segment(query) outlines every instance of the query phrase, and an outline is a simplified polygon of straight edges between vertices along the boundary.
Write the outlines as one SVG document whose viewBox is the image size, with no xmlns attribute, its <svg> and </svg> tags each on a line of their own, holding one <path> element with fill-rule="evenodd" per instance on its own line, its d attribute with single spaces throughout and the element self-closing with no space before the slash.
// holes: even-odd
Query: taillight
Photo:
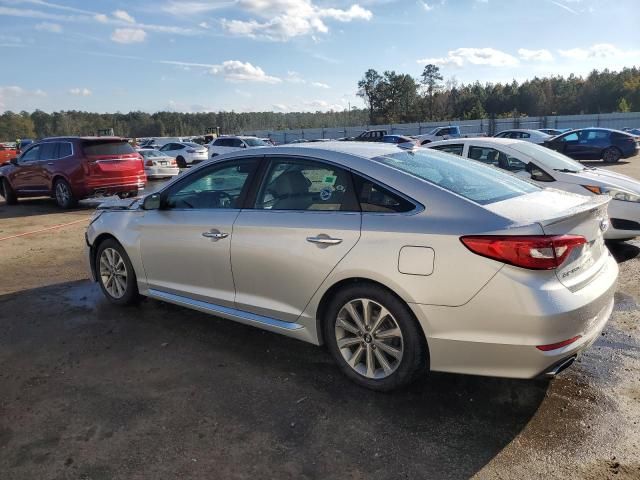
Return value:
<svg viewBox="0 0 640 480">
<path fill-rule="evenodd" d="M 191 154 L 196 153 L 196 150 L 192 149 L 187 149 L 186 152 Z"/>
<path fill-rule="evenodd" d="M 564 347 L 573 343 L 581 338 L 581 336 L 579 335 L 557 343 L 552 344 L 542 345 L 536 346 L 536 348 L 542 351 L 550 351 L 558 349 Z"/>
<path fill-rule="evenodd" d="M 587 243 L 583 236 L 572 235 L 550 236 L 495 236 L 483 235 L 481 236 L 467 236 L 461 237 L 462 243 L 471 251 L 477 254 L 512 265 L 524 268 L 538 270 L 550 270 L 559 267 L 567 258 L 572 250 Z"/>
<path fill-rule="evenodd" d="M 170 162 L 171 167 L 172 166 L 176 166 L 177 164 L 176 160 L 174 159 L 173 158 Z"/>
<path fill-rule="evenodd" d="M 145 164 L 145 165 L 150 167 L 153 166 L 153 161 L 151 160 L 147 160 Z"/>
</svg>

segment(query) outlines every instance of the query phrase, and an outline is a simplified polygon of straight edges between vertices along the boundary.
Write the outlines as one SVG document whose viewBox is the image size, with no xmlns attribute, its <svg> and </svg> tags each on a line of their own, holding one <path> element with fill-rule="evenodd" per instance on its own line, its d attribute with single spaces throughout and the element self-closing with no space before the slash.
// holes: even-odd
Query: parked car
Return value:
<svg viewBox="0 0 640 480">
<path fill-rule="evenodd" d="M 144 168 L 147 178 L 165 178 L 174 176 L 179 174 L 180 170 L 174 157 L 169 156 L 162 152 L 151 148 L 149 149 L 142 149 L 138 151 L 142 156 L 144 160 Z"/>
<path fill-rule="evenodd" d="M 178 167 L 183 169 L 209 159 L 208 154 L 207 147 L 199 145 L 195 143 L 185 142 L 171 142 L 160 147 L 159 151 L 167 155 L 176 159 Z"/>
<path fill-rule="evenodd" d="M 243 136 L 226 136 L 224 137 L 220 137 L 216 139 L 208 145 L 208 154 L 210 158 L 223 154 L 247 148 L 265 147 L 270 145 L 257 137 Z"/>
<path fill-rule="evenodd" d="M 632 135 L 636 136 L 640 136 L 640 128 L 624 128 L 623 131 Z"/>
<path fill-rule="evenodd" d="M 472 136 L 476 135 L 463 135 L 459 126 L 453 125 L 448 126 L 442 126 L 431 129 L 428 133 L 419 135 L 415 137 L 419 145 L 425 145 L 431 142 L 445 139 L 454 138 L 460 138 Z"/>
<path fill-rule="evenodd" d="M 399 135 L 385 135 L 382 140 L 383 143 L 400 144 L 407 146 L 416 146 L 416 141 L 410 137 Z"/>
<path fill-rule="evenodd" d="M 29 145 L 18 158 L 12 159 L 10 164 L 0 168 L 0 181 L 2 185 L 2 195 L 8 204 L 15 204 L 18 198 L 50 195 L 54 197 L 60 207 L 69 208 L 75 205 L 78 200 L 94 196 L 110 195 L 135 196 L 145 187 L 146 178 L 141 157 L 126 140 L 118 137 L 58 137 L 45 139 Z"/>
<path fill-rule="evenodd" d="M 551 135 L 542 132 L 538 130 L 528 129 L 508 129 L 500 132 L 493 137 L 498 138 L 505 138 L 516 139 L 525 141 L 537 144 L 543 144 L 547 141 L 552 138 Z"/>
<path fill-rule="evenodd" d="M 0 144 L 0 166 L 3 162 L 4 163 L 17 156 L 17 152 L 16 148 L 5 144 Z"/>
<path fill-rule="evenodd" d="M 570 130 L 571 129 L 567 129 L 547 128 L 537 129 L 541 132 L 551 136 L 556 136 Z"/>
<path fill-rule="evenodd" d="M 602 232 L 609 197 L 586 197 L 538 186 L 485 165 L 424 148 L 408 150 L 381 143 L 336 142 L 248 149 L 230 154 L 220 161 L 204 163 L 168 183 L 162 190 L 136 202 L 102 207 L 93 217 L 87 231 L 87 257 L 106 299 L 120 306 L 135 302 L 140 294 L 317 344 L 325 344 L 342 371 L 356 383 L 379 391 L 402 387 L 428 370 L 523 378 L 554 374 L 571 364 L 575 356 L 598 338 L 612 311 L 618 266 L 603 243 Z"/>
<path fill-rule="evenodd" d="M 378 129 L 376 130 L 368 130 L 361 133 L 353 139 L 354 141 L 367 142 L 381 142 L 383 137 L 387 135 L 387 131 L 382 129 Z"/>
<path fill-rule="evenodd" d="M 577 160 L 596 160 L 600 159 L 608 163 L 614 163 L 623 158 L 635 156 L 640 150 L 640 139 L 626 132 L 611 129 L 599 128 L 586 128 L 571 131 L 550 139 L 543 145 Z"/>
<path fill-rule="evenodd" d="M 545 147 L 516 140 L 489 138 L 479 139 L 451 140 L 433 143 L 428 147 L 441 151 L 455 154 L 494 166 L 535 182 L 542 187 L 550 187 L 587 196 L 604 195 L 612 198 L 608 208 L 608 213 L 610 225 L 604 234 L 604 238 L 610 240 L 627 240 L 640 235 L 640 181 L 624 175 L 605 169 L 584 166 L 571 158 Z"/>
</svg>

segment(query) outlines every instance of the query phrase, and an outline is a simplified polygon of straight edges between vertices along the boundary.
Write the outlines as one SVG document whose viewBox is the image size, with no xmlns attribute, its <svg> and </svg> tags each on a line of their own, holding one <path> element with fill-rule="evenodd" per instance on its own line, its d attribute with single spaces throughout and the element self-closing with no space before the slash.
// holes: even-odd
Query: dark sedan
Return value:
<svg viewBox="0 0 640 480">
<path fill-rule="evenodd" d="M 634 136 L 622 131 L 602 128 L 586 128 L 567 132 L 546 141 L 544 145 L 577 160 L 596 160 L 601 159 L 605 162 L 610 163 L 616 162 L 622 158 L 632 157 L 640 152 L 640 141 Z"/>
</svg>

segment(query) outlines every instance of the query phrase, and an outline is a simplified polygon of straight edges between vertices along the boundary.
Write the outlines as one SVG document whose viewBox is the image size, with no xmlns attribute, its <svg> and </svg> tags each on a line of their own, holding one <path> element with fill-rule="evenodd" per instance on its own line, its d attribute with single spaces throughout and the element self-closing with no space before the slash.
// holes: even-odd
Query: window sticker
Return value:
<svg viewBox="0 0 640 480">
<path fill-rule="evenodd" d="M 322 201 L 327 201 L 331 198 L 333 191 L 332 187 L 325 187 L 320 190 L 320 197 Z"/>
</svg>

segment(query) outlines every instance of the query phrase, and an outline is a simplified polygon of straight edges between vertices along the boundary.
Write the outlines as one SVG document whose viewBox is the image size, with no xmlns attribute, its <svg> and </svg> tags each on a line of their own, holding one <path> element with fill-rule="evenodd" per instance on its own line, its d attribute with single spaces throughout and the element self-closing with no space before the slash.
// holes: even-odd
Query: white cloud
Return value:
<svg viewBox="0 0 640 480">
<path fill-rule="evenodd" d="M 86 88 L 81 88 L 75 87 L 77 88 L 72 88 L 68 91 L 71 95 L 87 97 L 92 95 L 92 91 L 90 89 Z"/>
<path fill-rule="evenodd" d="M 248 62 L 243 62 L 236 60 L 229 60 L 225 61 L 221 64 L 209 64 L 164 60 L 157 63 L 173 65 L 183 69 L 198 68 L 206 69 L 212 75 L 217 76 L 221 76 L 226 80 L 230 82 L 252 82 L 276 84 L 282 82 L 280 78 L 268 75 L 259 66 L 255 66 Z"/>
<path fill-rule="evenodd" d="M 264 22 L 254 19 L 245 20 L 229 19 L 222 19 L 222 26 L 229 34 L 279 41 L 286 41 L 294 37 L 318 33 L 327 33 L 329 29 L 323 20 L 328 19 L 343 22 L 350 22 L 356 20 L 370 20 L 373 16 L 372 12 L 356 4 L 347 9 L 323 8 L 316 5 L 310 0 L 238 0 L 237 6 L 250 13 L 262 18 Z"/>
<path fill-rule="evenodd" d="M 210 25 L 206 22 L 202 22 L 197 25 L 201 27 L 201 28 L 208 29 L 210 28 Z"/>
<path fill-rule="evenodd" d="M 280 111 L 284 112 L 289 110 L 289 108 L 287 105 L 281 104 L 273 104 L 272 106 L 274 110 Z"/>
<path fill-rule="evenodd" d="M 606 44 L 595 44 L 590 47 L 586 48 L 559 49 L 558 52 L 561 56 L 569 59 L 578 60 L 598 59 L 602 60 L 607 59 L 617 59 L 621 60 L 626 59 L 637 62 L 640 55 L 640 50 L 623 50 L 611 44 Z"/>
<path fill-rule="evenodd" d="M 328 84 L 320 82 L 313 82 L 312 81 L 311 86 L 319 88 L 328 89 L 331 87 Z"/>
<path fill-rule="evenodd" d="M 428 12 L 432 10 L 433 10 L 434 7 L 426 2 L 424 1 L 419 1 L 418 3 L 422 6 L 424 10 Z"/>
<path fill-rule="evenodd" d="M 286 81 L 291 83 L 298 84 L 305 84 L 306 80 L 303 79 L 298 72 L 292 71 L 288 71 L 287 74 Z"/>
<path fill-rule="evenodd" d="M 127 44 L 143 42 L 146 38 L 146 33 L 144 30 L 135 28 L 119 28 L 114 30 L 111 36 L 111 40 L 117 43 Z"/>
<path fill-rule="evenodd" d="M 495 66 L 496 67 L 511 67 L 519 64 L 518 59 L 507 53 L 491 48 L 457 48 L 459 49 L 449 51 L 447 57 L 421 59 L 416 62 L 420 64 L 432 64 L 444 66 L 448 66 L 461 67 L 466 64 Z"/>
<path fill-rule="evenodd" d="M 95 20 L 101 23 L 108 23 L 109 19 L 107 15 L 103 14 L 97 14 L 93 16 Z"/>
<path fill-rule="evenodd" d="M 47 22 L 42 22 L 36 25 L 35 24 L 35 29 L 39 31 L 43 31 L 51 33 L 62 33 L 63 29 L 61 25 L 55 23 Z"/>
<path fill-rule="evenodd" d="M 568 6 L 562 3 L 552 0 L 548 0 L 550 3 L 555 5 L 560 8 L 565 10 L 575 15 L 577 15 L 580 13 L 579 12 Z"/>
<path fill-rule="evenodd" d="M 233 1 L 218 0 L 214 2 L 198 1 L 191 1 L 171 0 L 161 7 L 162 10 L 172 15 L 191 16 L 196 16 L 218 9 L 228 7 L 233 5 Z"/>
<path fill-rule="evenodd" d="M 548 50 L 544 49 L 536 50 L 532 50 L 521 48 L 518 51 L 519 56 L 524 60 L 529 61 L 536 61 L 545 62 L 553 60 L 553 56 Z"/>
<path fill-rule="evenodd" d="M 117 19 L 128 23 L 135 23 L 135 20 L 130 14 L 123 10 L 117 10 L 113 12 L 113 16 Z"/>
</svg>

